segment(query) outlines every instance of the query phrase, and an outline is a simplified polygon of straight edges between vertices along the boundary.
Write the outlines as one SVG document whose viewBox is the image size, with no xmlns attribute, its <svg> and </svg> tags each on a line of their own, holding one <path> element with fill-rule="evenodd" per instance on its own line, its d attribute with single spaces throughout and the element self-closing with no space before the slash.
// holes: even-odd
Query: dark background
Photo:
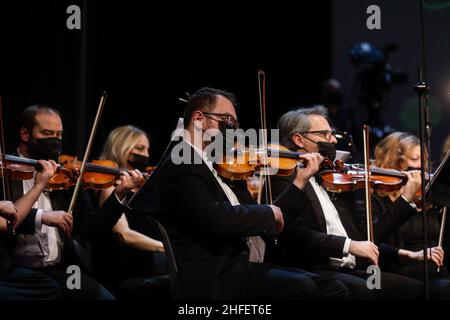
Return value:
<svg viewBox="0 0 450 320">
<path fill-rule="evenodd" d="M 25 106 L 40 103 L 48 104 L 62 111 L 64 126 L 64 153 L 82 155 L 101 93 L 104 89 L 109 94 L 94 144 L 93 157 L 98 155 L 110 130 L 123 124 L 134 124 L 148 131 L 152 138 L 151 155 L 153 163 L 158 160 L 167 143 L 184 106 L 177 98 L 202 86 L 216 87 L 234 92 L 239 100 L 238 115 L 242 128 L 259 128 L 257 69 L 261 68 L 267 75 L 267 103 L 269 127 L 274 127 L 278 118 L 283 112 L 300 105 L 305 106 L 321 102 L 322 82 L 334 76 L 341 82 L 345 100 L 350 96 L 351 81 L 355 74 L 345 50 L 354 42 L 365 40 L 381 46 L 389 42 L 397 42 L 400 50 L 392 56 L 400 67 L 414 72 L 419 65 L 418 1 L 377 1 L 382 10 L 382 30 L 370 31 L 365 28 L 367 1 L 358 1 L 272 2 L 265 4 L 223 2 L 191 3 L 166 2 L 155 4 L 142 1 L 74 1 L 16 1 L 1 5 L 0 90 L 3 100 L 7 149 L 11 152 L 17 143 L 19 113 Z M 450 88 L 448 67 L 450 19 L 449 9 L 426 11 L 426 23 L 439 31 L 439 59 L 435 59 L 435 50 L 428 52 L 429 68 L 433 74 L 431 86 L 441 88 Z M 417 130 L 398 120 L 398 111 L 401 104 L 413 95 L 412 87 L 416 79 L 415 73 L 410 75 L 408 83 L 392 90 L 394 98 L 386 109 L 384 121 L 399 130 Z M 433 153 L 437 154 L 448 131 L 449 103 L 446 95 L 435 95 L 440 101 L 439 124 L 433 132 Z M 81 30 L 67 30 L 66 25 L 66 8 L 72 4 L 80 5 L 83 22 Z M 411 105 L 408 114 L 416 112 L 417 106 Z M 438 34 L 426 34 L 429 41 Z M 438 11 L 440 19 L 433 18 Z M 403 46 L 405 39 L 411 45 Z"/>
<path fill-rule="evenodd" d="M 392 84 L 385 107 L 380 113 L 384 123 L 397 130 L 419 132 L 419 119 L 417 95 L 412 89 L 418 80 L 418 70 L 421 59 L 420 11 L 419 0 L 379 0 L 375 1 L 365 0 L 349 0 L 343 1 L 333 0 L 332 48 L 332 75 L 340 81 L 346 98 L 345 105 L 350 107 L 354 98 L 351 93 L 357 70 L 351 63 L 346 50 L 355 43 L 368 42 L 380 48 L 393 43 L 398 48 L 394 51 L 390 52 L 388 60 L 393 70 L 407 72 L 408 76 L 407 82 L 402 84 Z M 425 55 L 426 79 L 430 88 L 429 111 L 432 128 L 431 147 L 433 160 L 438 160 L 441 152 L 443 141 L 450 133 L 450 0 L 423 0 L 424 15 Z M 377 4 L 381 9 L 381 30 L 369 30 L 365 28 L 366 8 L 372 4 Z"/>
</svg>

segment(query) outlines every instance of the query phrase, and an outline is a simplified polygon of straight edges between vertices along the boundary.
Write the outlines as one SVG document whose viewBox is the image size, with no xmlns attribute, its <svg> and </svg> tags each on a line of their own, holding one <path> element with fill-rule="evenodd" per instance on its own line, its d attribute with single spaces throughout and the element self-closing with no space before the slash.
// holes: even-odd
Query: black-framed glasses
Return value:
<svg viewBox="0 0 450 320">
<path fill-rule="evenodd" d="M 336 138 L 337 132 L 336 134 L 335 130 L 319 130 L 315 131 L 311 131 L 301 132 L 297 132 L 300 134 L 307 134 L 307 133 L 319 135 L 320 136 L 327 140 L 330 140 L 332 136 Z"/>
<path fill-rule="evenodd" d="M 213 120 L 218 121 L 222 121 L 226 123 L 228 127 L 239 128 L 239 122 L 231 115 L 227 113 L 218 113 L 206 112 L 202 112 L 205 116 Z M 217 119 L 210 116 L 216 116 L 220 118 L 220 120 Z"/>
</svg>

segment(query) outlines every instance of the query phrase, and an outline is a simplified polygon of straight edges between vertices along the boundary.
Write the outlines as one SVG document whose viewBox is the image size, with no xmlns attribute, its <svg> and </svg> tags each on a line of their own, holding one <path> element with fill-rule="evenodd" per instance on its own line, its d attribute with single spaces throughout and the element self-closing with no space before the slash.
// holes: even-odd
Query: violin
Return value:
<svg viewBox="0 0 450 320">
<path fill-rule="evenodd" d="M 4 163 L 0 159 L 0 176 L 6 175 L 9 179 L 16 180 L 28 180 L 33 178 L 36 169 L 39 165 L 37 160 L 27 159 L 16 156 L 6 154 L 4 159 L 5 159 Z"/>
<path fill-rule="evenodd" d="M 364 166 L 359 164 L 344 164 L 337 160 L 333 170 L 321 172 L 322 183 L 327 191 L 340 193 L 341 192 L 353 191 L 357 189 L 361 189 L 365 188 L 365 173 Z M 399 190 L 402 186 L 406 184 L 408 179 L 407 176 L 399 171 L 391 169 L 385 169 L 374 167 L 370 167 L 370 178 L 369 180 L 370 188 L 376 191 L 391 192 Z"/>
<path fill-rule="evenodd" d="M 233 148 L 226 155 L 224 161 L 215 164 L 215 168 L 218 174 L 223 177 L 230 180 L 240 180 L 245 179 L 257 173 L 265 175 L 273 175 L 288 176 L 292 175 L 296 168 L 305 166 L 305 160 L 300 157 L 305 153 L 291 151 L 287 148 L 283 146 L 273 144 L 269 144 L 267 148 L 245 148 L 237 147 Z M 332 162 L 325 158 L 321 165 L 322 170 L 333 166 Z"/>
<path fill-rule="evenodd" d="M 113 185 L 120 175 L 122 171 L 128 171 L 128 169 L 120 169 L 115 161 L 107 160 L 95 160 L 86 164 L 86 171 L 82 178 L 85 187 L 99 190 L 107 188 Z M 49 191 L 66 189 L 74 185 L 80 175 L 80 170 L 81 162 L 75 157 L 67 155 L 61 155 L 58 160 L 59 166 L 54 176 L 49 180 L 45 189 Z M 37 160 L 24 158 L 11 155 L 5 155 L 6 165 L 4 168 L 10 178 L 14 180 L 28 180 L 33 178 L 36 170 L 39 166 Z M 152 173 L 155 167 L 150 166 L 142 173 L 146 178 Z"/>
<path fill-rule="evenodd" d="M 129 171 L 131 170 L 119 168 L 116 162 L 109 160 L 93 160 L 92 162 L 86 163 L 86 168 L 82 180 L 84 186 L 91 189 L 100 190 L 113 186 L 123 171 Z M 67 155 L 61 155 L 58 161 L 63 170 L 58 170 L 56 174 L 48 181 L 47 186 L 48 190 L 60 190 L 69 188 L 75 184 L 80 175 L 81 162 L 75 157 Z M 145 172 L 141 172 L 145 178 L 148 178 L 155 168 L 150 166 L 146 168 Z"/>
<path fill-rule="evenodd" d="M 294 171 L 298 166 L 300 168 L 306 166 L 305 161 L 300 157 L 305 153 L 292 151 L 283 146 L 271 144 L 266 148 L 233 148 L 225 161 L 215 164 L 215 168 L 218 174 L 223 177 L 230 180 L 238 180 L 247 178 L 254 175 L 255 173 L 284 176 L 292 175 Z M 324 159 L 320 166 L 320 175 L 322 179 L 322 183 L 326 190 L 332 192 L 346 192 L 364 188 L 365 184 L 364 180 L 365 174 L 364 166 L 359 164 L 346 164 L 339 160 L 334 162 L 328 159 Z M 377 191 L 391 192 L 399 190 L 408 180 L 406 175 L 397 170 L 372 167 L 370 169 L 370 187 Z M 261 172 L 264 168 L 269 169 Z"/>
</svg>

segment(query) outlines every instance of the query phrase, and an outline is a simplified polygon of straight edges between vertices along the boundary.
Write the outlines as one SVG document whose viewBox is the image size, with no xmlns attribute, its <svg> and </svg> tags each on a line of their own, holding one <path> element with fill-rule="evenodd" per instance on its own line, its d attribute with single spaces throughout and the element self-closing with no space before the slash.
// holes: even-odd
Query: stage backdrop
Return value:
<svg viewBox="0 0 450 320">
<path fill-rule="evenodd" d="M 418 110 L 417 94 L 412 90 L 418 79 L 418 69 L 421 55 L 420 20 L 419 2 L 414 0 L 379 1 L 351 0 L 344 1 L 334 0 L 333 4 L 332 43 L 333 52 L 332 61 L 333 76 L 341 82 L 342 90 L 345 95 L 345 107 L 355 106 L 358 92 L 351 93 L 358 70 L 351 61 L 347 50 L 356 43 L 368 42 L 380 49 L 386 48 L 389 44 L 394 50 L 389 51 L 389 62 L 393 70 L 409 73 L 407 83 L 393 81 L 390 87 L 390 93 L 385 107 L 382 111 L 382 122 L 398 130 L 418 132 Z M 450 36 L 450 0 L 424 0 L 424 20 L 426 63 L 426 79 L 431 88 L 430 97 L 430 111 L 432 126 L 432 143 L 433 159 L 438 159 L 444 138 L 450 133 Z M 367 8 L 373 4 L 378 5 L 381 12 L 381 30 L 369 30 L 366 26 L 366 20 L 371 15 L 366 13 Z M 354 88 L 358 88 L 357 80 Z"/>
</svg>

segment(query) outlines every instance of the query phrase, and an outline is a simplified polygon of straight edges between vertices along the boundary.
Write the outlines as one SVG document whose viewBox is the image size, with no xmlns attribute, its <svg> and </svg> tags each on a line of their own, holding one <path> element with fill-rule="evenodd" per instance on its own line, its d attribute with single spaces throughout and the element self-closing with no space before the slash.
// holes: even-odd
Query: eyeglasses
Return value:
<svg viewBox="0 0 450 320">
<path fill-rule="evenodd" d="M 239 128 L 239 122 L 231 115 L 227 113 L 216 113 L 206 112 L 202 112 L 203 114 L 204 115 L 209 118 L 216 121 L 221 121 L 225 122 L 228 127 Z M 216 119 L 210 116 L 216 116 L 220 118 L 220 120 Z"/>
<path fill-rule="evenodd" d="M 301 134 L 307 134 L 307 133 L 319 135 L 320 136 L 327 140 L 330 140 L 332 136 L 336 138 L 337 133 L 333 130 L 319 130 L 318 131 L 314 131 L 300 132 L 297 133 Z"/>
</svg>

